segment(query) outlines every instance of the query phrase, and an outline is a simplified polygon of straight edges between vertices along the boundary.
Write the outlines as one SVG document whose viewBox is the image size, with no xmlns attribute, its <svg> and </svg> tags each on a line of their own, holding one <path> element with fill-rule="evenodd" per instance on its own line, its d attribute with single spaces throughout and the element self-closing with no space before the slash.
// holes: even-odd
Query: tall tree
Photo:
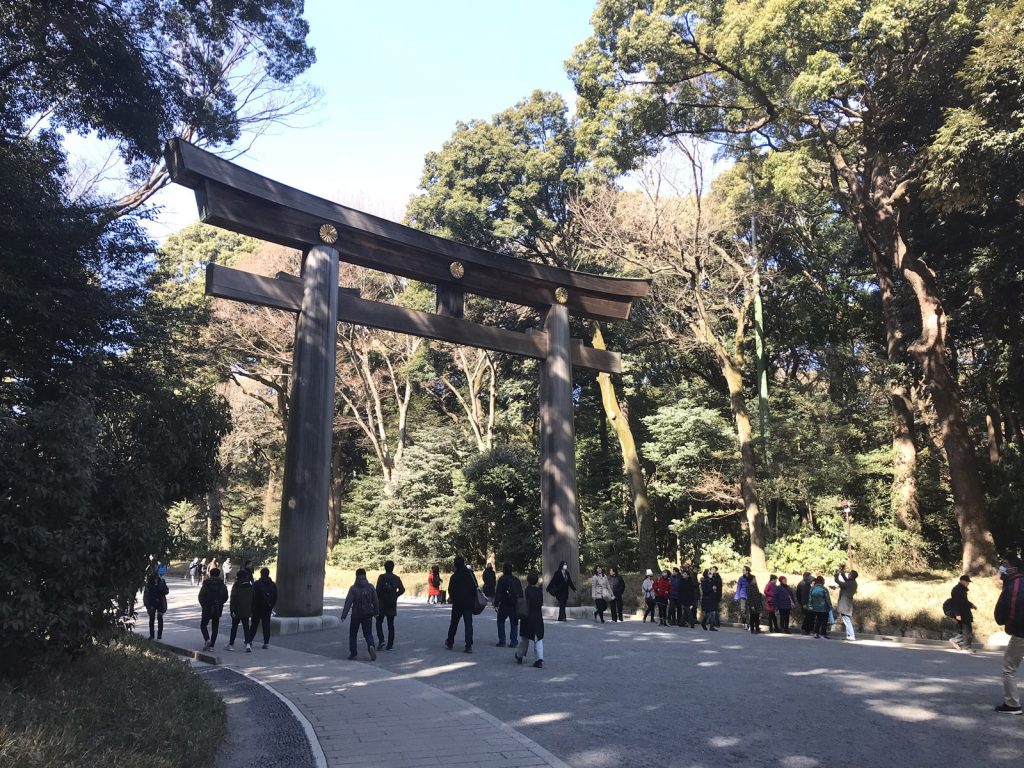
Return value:
<svg viewBox="0 0 1024 768">
<path fill-rule="evenodd" d="M 791 152 L 803 162 L 810 176 L 826 184 L 837 207 L 854 223 L 870 258 L 882 296 L 891 359 L 898 362 L 904 347 L 920 368 L 939 422 L 962 539 L 964 571 L 975 574 L 990 568 L 995 554 L 980 477 L 946 347 L 948 320 L 935 271 L 908 242 L 904 212 L 921 187 L 928 166 L 923 148 L 943 120 L 944 110 L 963 97 L 954 76 L 974 44 L 987 3 L 952 0 L 872 0 L 859 4 L 803 1 L 729 3 L 719 0 L 603 1 L 593 16 L 594 35 L 578 47 L 569 67 L 582 101 L 582 137 L 620 169 L 632 167 L 665 137 L 684 134 L 708 137 L 735 147 L 737 136 L 753 136 L 763 152 Z M 906 344 L 896 321 L 894 280 L 898 276 L 907 282 L 918 309 L 918 337 Z"/>
</svg>

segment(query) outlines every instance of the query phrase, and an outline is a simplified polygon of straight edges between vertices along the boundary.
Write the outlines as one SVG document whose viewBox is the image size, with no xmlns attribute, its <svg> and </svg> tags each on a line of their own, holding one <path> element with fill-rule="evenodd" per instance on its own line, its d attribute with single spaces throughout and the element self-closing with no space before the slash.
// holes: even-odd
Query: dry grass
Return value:
<svg viewBox="0 0 1024 768">
<path fill-rule="evenodd" d="M 190 768 L 208 763 L 226 733 L 225 707 L 204 683 L 173 655 L 157 650 L 133 635 L 91 648 L 74 660 L 62 655 L 40 663 L 16 679 L 0 679 L 0 765 L 22 768 L 92 768 L 98 765 L 132 768 Z"/>
</svg>

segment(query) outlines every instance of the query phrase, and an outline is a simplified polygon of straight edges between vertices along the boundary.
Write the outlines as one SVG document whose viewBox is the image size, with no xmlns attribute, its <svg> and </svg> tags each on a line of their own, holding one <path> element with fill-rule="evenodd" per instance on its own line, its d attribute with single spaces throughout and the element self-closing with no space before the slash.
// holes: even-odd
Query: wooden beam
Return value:
<svg viewBox="0 0 1024 768">
<path fill-rule="evenodd" d="M 547 338 L 544 332 L 522 333 L 483 325 L 462 319 L 424 312 L 359 298 L 357 290 L 339 287 L 337 319 L 344 322 L 533 358 L 543 360 L 547 351 Z M 286 278 L 270 278 L 210 263 L 207 268 L 206 291 L 208 295 L 299 313 L 303 294 L 303 282 L 293 276 Z M 622 373 L 620 353 L 594 349 L 573 338 L 570 342 L 571 361 L 574 366 L 609 373 Z"/>
<path fill-rule="evenodd" d="M 467 276 L 475 273 L 485 275 L 484 283 L 491 283 L 491 297 L 544 308 L 554 302 L 552 298 L 555 288 L 564 287 L 569 295 L 566 305 L 573 313 L 608 320 L 628 318 L 630 302 L 649 293 L 650 280 L 601 276 L 539 264 L 454 242 L 327 201 L 249 171 L 181 140 L 171 140 L 165 151 L 172 180 L 196 190 L 202 219 L 222 227 L 304 250 L 317 243 L 320 224 L 331 223 L 339 230 L 339 250 L 355 239 L 364 250 L 370 244 L 378 250 L 365 254 L 372 261 L 377 251 L 396 250 L 400 256 L 416 250 L 431 263 L 431 274 L 404 274 L 415 279 L 437 283 L 436 271 L 448 280 L 447 268 L 455 260 L 464 266 Z M 231 198 L 237 205 L 223 205 L 218 213 L 205 186 L 213 183 L 225 188 L 218 195 Z M 545 294 L 542 299 L 535 296 L 525 303 L 516 294 L 515 286 L 521 292 L 526 285 Z M 260 216 L 235 219 L 235 214 L 259 203 L 264 205 Z M 584 296 L 599 300 L 616 309 L 602 311 L 593 303 L 580 300 Z M 363 265 L 391 272 L 389 263 L 370 263 Z M 297 221 L 292 218 L 293 213 L 303 214 Z M 478 292 L 467 284 L 465 290 Z"/>
<path fill-rule="evenodd" d="M 316 243 L 318 229 L 325 220 L 301 211 L 280 206 L 238 192 L 214 181 L 202 181 L 196 189 L 201 221 L 208 224 L 305 251 Z M 336 246 L 342 261 L 434 284 L 451 283 L 450 263 L 427 251 L 400 245 L 353 230 L 341 236 Z M 555 303 L 558 285 L 538 281 L 521 275 L 500 273 L 466 264 L 464 275 L 456 284 L 466 292 L 536 308 L 543 311 Z M 575 314 L 594 319 L 614 321 L 628 318 L 632 301 L 580 289 L 569 289 L 566 306 Z"/>
<path fill-rule="evenodd" d="M 436 287 L 436 314 L 463 319 L 465 311 L 465 293 L 459 287 L 447 284 L 439 283 Z"/>
</svg>

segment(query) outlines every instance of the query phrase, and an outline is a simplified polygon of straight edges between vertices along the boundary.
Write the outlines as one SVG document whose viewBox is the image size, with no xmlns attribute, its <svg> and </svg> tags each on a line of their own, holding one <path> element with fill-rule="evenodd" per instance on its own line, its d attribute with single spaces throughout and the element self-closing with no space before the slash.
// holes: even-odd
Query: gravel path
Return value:
<svg viewBox="0 0 1024 768">
<path fill-rule="evenodd" d="M 504 721 L 571 765 L 583 768 L 701 768 L 713 766 L 771 766 L 801 768 L 824 766 L 931 768 L 938 766 L 1018 766 L 1024 750 L 1024 718 L 996 715 L 991 709 L 1001 701 L 1000 658 L 996 653 L 971 655 L 868 641 L 851 644 L 796 636 L 750 635 L 740 630 L 660 629 L 634 621 L 619 625 L 577 621 L 547 624 L 545 669 L 514 665 L 511 650 L 497 647 L 494 614 L 490 609 L 476 620 L 475 654 L 461 654 L 461 630 L 453 653 L 443 648 L 449 613 L 444 606 L 400 605 L 395 650 L 381 653 L 375 664 L 454 694 Z M 343 629 L 277 638 L 279 645 L 336 659 L 347 656 L 347 621 Z M 338 609 L 341 601 L 331 598 L 328 607 Z"/>
<path fill-rule="evenodd" d="M 227 735 L 218 752 L 215 762 L 216 768 L 238 768 L 249 765 L 257 765 L 261 768 L 317 768 L 304 729 L 286 704 L 260 684 L 229 668 L 198 664 L 193 667 L 197 673 L 227 705 Z"/>
</svg>

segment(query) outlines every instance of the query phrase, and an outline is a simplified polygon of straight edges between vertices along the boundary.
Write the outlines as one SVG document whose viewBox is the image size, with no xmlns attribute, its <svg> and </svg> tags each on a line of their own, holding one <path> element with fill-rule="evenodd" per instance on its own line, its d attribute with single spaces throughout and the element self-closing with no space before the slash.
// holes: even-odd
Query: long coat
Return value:
<svg viewBox="0 0 1024 768">
<path fill-rule="evenodd" d="M 600 599 L 607 601 L 613 600 L 613 595 L 608 577 L 604 575 L 594 575 L 591 580 L 592 582 L 592 596 L 595 602 Z"/>
<path fill-rule="evenodd" d="M 552 594 L 559 602 L 567 602 L 569 595 L 569 590 L 576 591 L 576 587 L 567 571 L 563 572 L 560 568 L 554 575 L 547 588 L 548 593 Z"/>
<path fill-rule="evenodd" d="M 544 626 L 542 610 L 543 602 L 543 592 L 539 586 L 527 586 L 524 595 L 528 605 L 528 614 L 526 618 L 520 619 L 519 626 L 520 637 L 529 640 L 542 640 L 544 636 Z"/>
<path fill-rule="evenodd" d="M 855 578 L 841 572 L 837 572 L 836 577 L 836 582 L 840 589 L 840 593 L 837 608 L 839 615 L 853 616 L 853 598 L 857 590 L 857 582 Z"/>
</svg>

